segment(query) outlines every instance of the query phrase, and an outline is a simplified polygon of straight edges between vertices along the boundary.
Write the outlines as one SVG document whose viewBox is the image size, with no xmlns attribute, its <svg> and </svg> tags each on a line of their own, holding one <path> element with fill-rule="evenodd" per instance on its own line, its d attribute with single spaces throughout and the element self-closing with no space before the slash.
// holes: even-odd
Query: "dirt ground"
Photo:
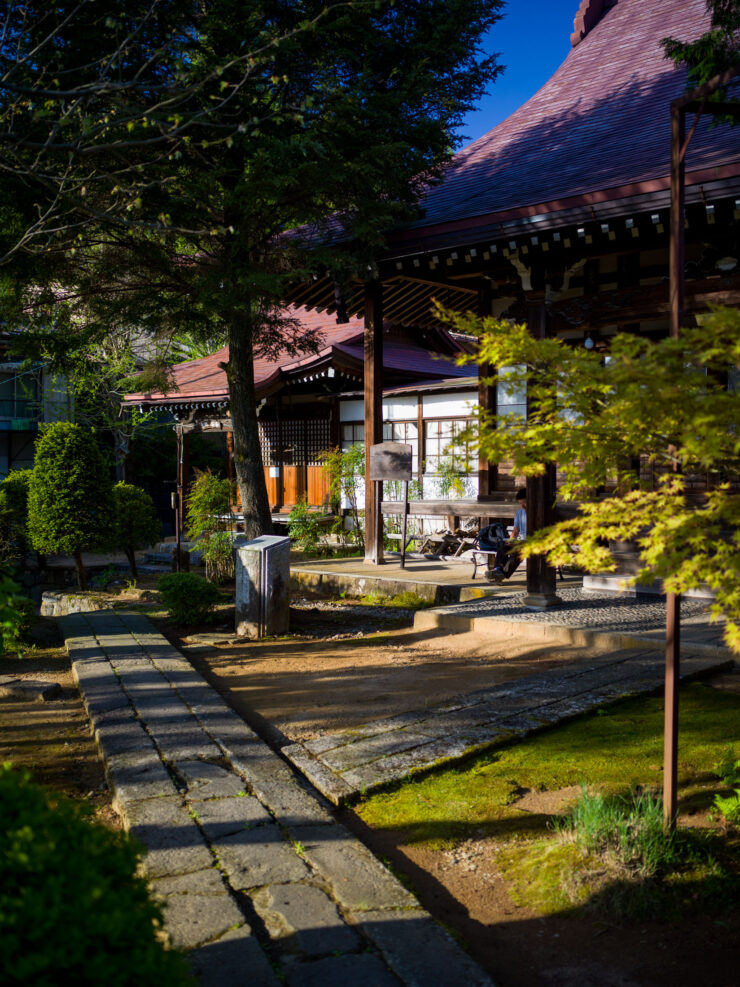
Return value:
<svg viewBox="0 0 740 987">
<path fill-rule="evenodd" d="M 481 643 L 475 634 L 412 633 L 413 613 L 382 607 L 364 607 L 350 601 L 326 603 L 304 599 L 291 607 L 291 629 L 296 636 L 268 641 L 208 644 L 219 635 L 206 632 L 179 635 L 174 629 L 161 626 L 229 702 L 255 729 L 272 727 L 271 739 L 304 740 L 435 703 L 561 665 L 576 656 L 579 649 L 505 646 L 493 649 L 490 642 Z"/>
<path fill-rule="evenodd" d="M 110 792 L 104 774 L 103 765 L 90 732 L 90 724 L 73 677 L 69 658 L 58 637 L 55 620 L 42 619 L 35 628 L 36 648 L 23 657 L 0 657 L 0 675 L 58 682 L 62 690 L 58 698 L 44 702 L 33 702 L 16 698 L 0 697 L 0 762 L 11 761 L 16 767 L 29 769 L 38 782 L 77 801 L 85 801 L 92 807 L 96 819 L 114 828 L 120 828 L 120 818 L 112 808 Z"/>
</svg>

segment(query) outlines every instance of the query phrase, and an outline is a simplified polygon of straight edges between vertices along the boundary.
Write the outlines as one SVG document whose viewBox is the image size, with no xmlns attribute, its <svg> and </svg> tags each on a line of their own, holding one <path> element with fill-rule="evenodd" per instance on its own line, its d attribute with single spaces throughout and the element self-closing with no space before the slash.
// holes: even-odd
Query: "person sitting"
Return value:
<svg viewBox="0 0 740 987">
<path fill-rule="evenodd" d="M 493 567 L 487 574 L 487 578 L 496 582 L 500 582 L 511 577 L 521 563 L 521 557 L 516 543 L 525 540 L 527 532 L 527 512 L 526 488 L 520 488 L 516 494 L 518 508 L 515 514 L 510 540 L 502 543 L 493 561 Z"/>
</svg>

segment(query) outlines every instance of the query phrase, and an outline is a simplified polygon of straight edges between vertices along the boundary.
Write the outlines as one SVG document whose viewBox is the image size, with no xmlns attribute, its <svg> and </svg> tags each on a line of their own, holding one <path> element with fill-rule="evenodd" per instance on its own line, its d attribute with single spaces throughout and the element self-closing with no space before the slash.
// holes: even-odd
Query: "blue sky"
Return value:
<svg viewBox="0 0 740 987">
<path fill-rule="evenodd" d="M 462 129 L 464 145 L 484 134 L 506 118 L 536 92 L 561 64 L 570 49 L 570 38 L 574 18 L 579 6 L 579 0 L 508 0 L 503 17 L 490 32 L 486 46 L 487 50 L 500 52 L 499 62 L 506 66 L 506 70 L 492 86 L 489 94 L 481 100 L 478 111 L 469 114 Z"/>
</svg>

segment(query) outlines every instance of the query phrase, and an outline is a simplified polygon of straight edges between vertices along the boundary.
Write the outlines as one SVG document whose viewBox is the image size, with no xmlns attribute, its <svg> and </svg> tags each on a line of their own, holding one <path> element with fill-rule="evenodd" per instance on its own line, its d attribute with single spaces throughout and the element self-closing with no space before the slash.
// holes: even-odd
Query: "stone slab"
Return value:
<svg viewBox="0 0 740 987">
<path fill-rule="evenodd" d="M 206 835 L 207 839 L 213 843 L 233 834 L 239 833 L 251 828 L 273 822 L 272 818 L 257 799 L 251 796 L 192 801 L 192 810 L 198 823 Z"/>
<path fill-rule="evenodd" d="M 327 958 L 313 963 L 303 963 L 292 965 L 288 971 L 287 980 L 288 987 L 399 987 L 400 981 L 392 974 L 378 957 L 368 954 L 361 954 Z M 442 985 L 440 981 L 434 981 L 424 987 L 430 987 L 434 984 Z M 445 987 L 454 987 L 451 983 Z"/>
<path fill-rule="evenodd" d="M 412 907 L 417 905 L 416 900 L 359 840 L 355 838 L 342 826 L 336 823 L 332 826 L 297 827 L 290 833 L 301 849 L 302 855 L 328 884 L 340 905 L 351 910 L 365 910 Z"/>
<path fill-rule="evenodd" d="M 213 860 L 197 825 L 177 798 L 162 798 L 124 804 L 122 813 L 129 831 L 146 849 L 145 867 L 150 878 L 162 877 L 205 870 L 212 866 Z"/>
<path fill-rule="evenodd" d="M 357 949 L 360 945 L 359 937 L 342 919 L 333 901 L 319 888 L 301 884 L 289 884 L 263 888 L 251 897 L 256 909 L 263 920 L 272 940 L 279 942 L 281 949 L 307 956 L 318 956 Z"/>
<path fill-rule="evenodd" d="M 200 987 L 237 987 L 241 984 L 247 984 L 251 987 L 281 987 L 281 982 L 276 975 L 265 953 L 246 924 L 237 929 L 232 930 L 215 940 L 191 952 L 188 957 L 194 974 Z"/>
<path fill-rule="evenodd" d="M 164 906 L 164 922 L 169 939 L 175 948 L 189 950 L 213 940 L 244 922 L 244 916 L 226 890 L 222 889 L 220 895 L 210 895 L 206 897 L 197 893 L 181 893 L 167 896 Z"/>
<path fill-rule="evenodd" d="M 407 987 L 428 987 L 432 985 L 464 985 L 468 987 L 493 987 L 491 980 L 482 970 L 424 910 L 416 909 L 396 912 L 380 911 L 355 916 L 358 925 L 377 947 L 390 967 Z"/>
<path fill-rule="evenodd" d="M 341 773 L 385 756 L 426 745 L 430 742 L 429 735 L 411 730 L 392 730 L 367 739 L 359 740 L 346 746 L 327 752 L 322 759 L 328 767 Z"/>
<path fill-rule="evenodd" d="M 207 761 L 199 760 L 179 761 L 175 764 L 175 770 L 185 783 L 188 798 L 192 800 L 203 800 L 215 798 L 223 799 L 233 797 L 244 796 L 246 787 L 242 778 L 220 766 Z"/>
<path fill-rule="evenodd" d="M 278 826 L 272 823 L 216 840 L 212 845 L 234 889 L 244 890 L 271 884 L 302 880 L 308 876 L 308 869 L 293 847 L 282 834 Z"/>
<path fill-rule="evenodd" d="M 46 680 L 17 678 L 12 676 L 0 676 L 0 697 L 15 698 L 35 702 L 43 702 L 50 701 L 62 695 L 61 685 L 57 682 Z"/>
<path fill-rule="evenodd" d="M 342 801 L 354 794 L 352 787 L 346 783 L 342 777 L 330 768 L 319 758 L 308 752 L 302 744 L 297 743 L 283 748 L 283 753 L 311 782 L 326 797 L 335 805 L 340 805 Z"/>
<path fill-rule="evenodd" d="M 151 739 L 144 729 L 141 723 L 135 716 L 130 706 L 124 709 L 115 709 L 92 717 L 96 743 L 104 758 L 109 759 L 121 754 L 147 753 L 157 758 Z"/>
<path fill-rule="evenodd" d="M 122 806 L 131 801 L 177 795 L 177 791 L 167 771 L 153 748 L 151 750 L 119 754 L 105 758 L 106 773 L 117 805 Z"/>
<path fill-rule="evenodd" d="M 150 883 L 154 893 L 163 898 L 169 895 L 186 894 L 192 894 L 200 896 L 217 895 L 223 894 L 226 887 L 221 870 L 215 865 L 203 870 L 154 879 Z"/>
</svg>

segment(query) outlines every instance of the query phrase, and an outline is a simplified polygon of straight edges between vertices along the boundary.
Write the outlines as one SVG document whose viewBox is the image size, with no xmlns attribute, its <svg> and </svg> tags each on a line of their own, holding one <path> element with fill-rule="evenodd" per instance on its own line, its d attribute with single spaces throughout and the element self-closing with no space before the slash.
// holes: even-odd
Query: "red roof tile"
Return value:
<svg viewBox="0 0 740 987">
<path fill-rule="evenodd" d="M 526 206 L 543 205 L 542 212 L 556 211 L 573 197 L 668 178 L 670 157 L 669 102 L 685 90 L 685 74 L 664 58 L 660 42 L 666 35 L 692 41 L 710 26 L 704 0 L 619 0 L 609 9 L 604 1 L 599 19 L 589 14 L 587 32 L 547 83 L 526 103 L 501 124 L 456 155 L 442 183 L 429 190 L 424 200 L 425 215 L 406 233 L 393 235 L 391 242 L 419 236 L 420 230 L 474 217 L 493 216 Z M 691 172 L 705 171 L 708 181 L 713 173 L 706 170 L 730 165 L 733 172 L 740 175 L 740 127 L 719 126 L 712 128 L 708 118 L 698 126 L 687 155 L 687 181 L 691 183 Z"/>
</svg>

